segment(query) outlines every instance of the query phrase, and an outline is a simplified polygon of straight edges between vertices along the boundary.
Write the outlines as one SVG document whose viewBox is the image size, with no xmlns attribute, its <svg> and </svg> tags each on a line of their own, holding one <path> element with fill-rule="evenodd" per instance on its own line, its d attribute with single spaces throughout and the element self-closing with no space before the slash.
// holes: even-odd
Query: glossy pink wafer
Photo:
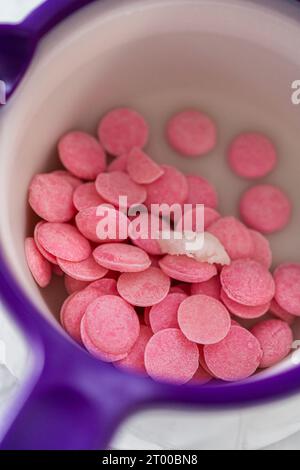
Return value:
<svg viewBox="0 0 300 470">
<path fill-rule="evenodd" d="M 292 263 L 281 264 L 275 271 L 274 276 L 276 288 L 275 299 L 279 306 L 286 311 L 291 314 L 296 316 L 300 316 L 300 264 Z"/>
<path fill-rule="evenodd" d="M 63 136 L 58 143 L 58 150 L 60 159 L 65 168 L 76 177 L 87 180 L 94 180 L 98 174 L 104 171 L 106 167 L 106 155 L 100 143 L 92 136 L 86 133 L 78 131 L 74 131 Z"/>
<path fill-rule="evenodd" d="M 167 295 L 167 297 L 158 304 L 154 305 L 151 309 L 149 313 L 149 320 L 152 331 L 155 333 L 163 329 L 172 328 L 178 328 L 178 318 L 177 320 L 179 306 L 187 297 L 187 295 L 183 293 L 172 293 Z"/>
<path fill-rule="evenodd" d="M 37 247 L 35 242 L 33 238 L 28 237 L 25 241 L 25 253 L 28 265 L 33 277 L 37 283 L 41 287 L 46 287 L 50 283 L 52 275 L 52 271 L 50 263 L 44 258 Z"/>
<path fill-rule="evenodd" d="M 258 323 L 252 328 L 251 333 L 256 337 L 260 344 L 263 352 L 263 356 L 260 363 L 260 368 L 268 368 L 278 363 L 286 357 L 291 351 L 293 340 L 293 334 L 291 329 L 285 322 L 275 319 L 273 320 L 268 320 Z"/>
<path fill-rule="evenodd" d="M 80 281 L 91 282 L 103 278 L 107 274 L 108 270 L 102 267 L 97 263 L 95 261 L 91 254 L 87 259 L 80 262 L 72 262 L 57 258 L 58 264 L 61 269 L 65 273 L 69 276 Z"/>
<path fill-rule="evenodd" d="M 259 318 L 266 314 L 269 310 L 270 306 L 270 301 L 263 305 L 252 307 L 254 306 L 249 306 L 240 304 L 233 300 L 228 297 L 224 290 L 221 290 L 221 299 L 224 304 L 230 312 L 240 318 L 247 319 L 252 319 Z"/>
<path fill-rule="evenodd" d="M 120 196 L 127 197 L 127 207 L 134 205 L 142 204 L 146 200 L 147 194 L 145 187 L 134 182 L 125 172 L 117 171 L 99 174 L 96 180 L 96 190 L 103 199 L 115 206 L 119 206 Z"/>
<path fill-rule="evenodd" d="M 127 108 L 118 108 L 109 112 L 101 119 L 98 130 L 99 139 L 106 150 L 111 154 L 117 156 L 129 153 L 134 147 L 143 148 L 147 143 L 149 135 L 148 125 L 142 116 L 134 110 Z"/>
<path fill-rule="evenodd" d="M 151 260 L 145 251 L 137 247 L 126 244 L 114 243 L 107 244 L 101 245 L 94 250 L 93 255 L 96 262 L 100 265 L 108 269 L 129 273 L 135 273 L 146 270 L 151 264 Z"/>
<path fill-rule="evenodd" d="M 34 212 L 46 221 L 53 222 L 68 222 L 75 214 L 75 208 L 73 204 L 73 194 L 74 188 L 66 179 L 54 174 L 39 174 L 34 176 L 30 184 L 29 191 L 29 203 Z"/>
<path fill-rule="evenodd" d="M 179 329 L 172 328 L 159 331 L 150 338 L 145 350 L 145 365 L 147 373 L 155 380 L 171 381 L 181 385 L 192 379 L 198 368 L 199 364 L 199 353 L 197 345 L 187 340 Z"/>
<path fill-rule="evenodd" d="M 170 278 L 158 268 L 151 267 L 144 271 L 139 273 L 125 273 L 121 274 L 118 280 L 117 285 L 118 292 L 126 301 L 135 306 L 146 307 L 155 305 L 162 301 L 168 294 L 170 286 Z"/>
<path fill-rule="evenodd" d="M 240 214 L 245 223 L 250 227 L 263 233 L 268 234 L 281 230 L 287 226 L 291 218 L 292 209 L 292 205 L 288 197 L 280 188 L 267 184 L 265 185 L 258 185 L 251 188 L 244 193 L 240 201 Z"/>
<path fill-rule="evenodd" d="M 212 372 L 214 376 L 225 381 L 231 382 L 243 380 L 253 375 L 258 368 L 260 364 L 262 356 L 262 351 L 259 342 L 250 332 L 243 328 L 238 326 L 232 326 L 228 335 L 219 343 L 212 345 L 208 345 L 204 347 L 204 356 L 208 367 Z"/>
<path fill-rule="evenodd" d="M 178 311 L 178 320 L 179 326 L 184 335 L 191 341 L 202 345 L 218 343 L 226 337 L 231 327 L 231 319 L 228 311 L 221 302 L 211 297 L 203 295 L 196 295 L 186 298 L 180 305 Z"/>
<path fill-rule="evenodd" d="M 146 326 L 142 325 L 140 327 L 140 333 L 138 338 L 134 345 L 125 358 L 117 362 L 116 365 L 123 367 L 128 368 L 134 369 L 140 372 L 146 372 L 145 367 L 144 358 L 145 350 L 146 346 L 153 334 L 152 329 Z"/>
<path fill-rule="evenodd" d="M 127 160 L 127 164 L 126 168 L 128 173 L 132 180 L 139 184 L 148 184 L 152 183 L 162 176 L 164 172 L 162 168 L 144 152 L 139 148 L 135 147 L 129 152 Z"/>
<path fill-rule="evenodd" d="M 113 295 L 106 295 L 100 297 L 89 305 L 86 311 L 84 319 L 85 323 L 85 329 L 86 333 L 94 345 L 102 351 L 110 354 L 117 355 L 127 353 L 131 350 L 139 335 L 140 329 L 140 325 L 138 317 L 133 307 L 121 298 Z"/>
<path fill-rule="evenodd" d="M 227 252 L 231 260 L 253 257 L 254 249 L 253 241 L 248 229 L 238 220 L 234 217 L 228 216 L 219 219 L 208 228 L 208 232 L 215 236 L 222 244 Z"/>
<path fill-rule="evenodd" d="M 250 259 L 243 260 L 236 260 L 232 262 L 230 266 L 223 267 L 220 278 L 223 289 L 229 298 L 241 304 L 254 307 L 263 305 L 271 301 L 275 293 L 275 284 L 272 276 L 270 273 L 262 264 Z"/>
<path fill-rule="evenodd" d="M 58 258 L 76 262 L 82 261 L 88 258 L 91 253 L 91 248 L 89 243 L 80 233 L 76 228 L 69 224 L 57 223 L 45 223 L 39 227 L 38 234 L 38 240 L 40 244 L 45 250 Z"/>
<path fill-rule="evenodd" d="M 217 270 L 215 266 L 210 264 L 197 261 L 192 258 L 182 255 L 177 256 L 175 255 L 167 255 L 160 260 L 159 264 L 163 272 L 172 278 L 181 281 L 190 283 L 203 282 L 209 280 L 217 274 Z"/>
<path fill-rule="evenodd" d="M 216 145 L 217 137 L 217 133 L 216 126 L 212 119 L 203 113 L 194 109 L 190 109 L 179 113 L 173 116 L 168 122 L 166 131 L 169 144 L 179 153 L 187 157 L 195 157 L 203 155 L 213 150 Z"/>
</svg>

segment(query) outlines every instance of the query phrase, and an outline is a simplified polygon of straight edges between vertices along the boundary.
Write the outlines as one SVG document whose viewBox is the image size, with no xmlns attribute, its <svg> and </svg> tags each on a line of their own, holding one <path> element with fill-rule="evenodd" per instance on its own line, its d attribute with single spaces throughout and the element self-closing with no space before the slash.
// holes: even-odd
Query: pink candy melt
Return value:
<svg viewBox="0 0 300 470">
<path fill-rule="evenodd" d="M 194 295 L 207 295 L 207 296 L 215 298 L 216 300 L 220 300 L 221 289 L 221 285 L 220 281 L 219 276 L 216 276 L 207 281 L 193 284 L 192 283 L 191 290 L 191 294 Z"/>
<path fill-rule="evenodd" d="M 162 301 L 168 294 L 170 286 L 170 278 L 159 269 L 154 267 L 151 267 L 144 271 L 139 273 L 125 273 L 121 274 L 118 280 L 117 287 L 119 293 L 126 301 L 135 306 L 146 307 L 155 305 Z"/>
<path fill-rule="evenodd" d="M 82 184 L 75 189 L 73 196 L 73 201 L 74 205 L 78 211 L 92 207 L 96 207 L 101 204 L 105 203 L 104 199 L 100 197 L 96 190 L 95 185 L 93 182 Z"/>
<path fill-rule="evenodd" d="M 282 264 L 275 270 L 274 274 L 275 284 L 276 286 L 275 299 L 279 306 L 287 312 L 298 317 L 300 316 L 300 264 Z"/>
<path fill-rule="evenodd" d="M 96 347 L 107 353 L 116 355 L 121 354 L 128 353 L 138 338 L 140 330 L 139 320 L 134 308 L 122 299 L 116 296 L 108 295 L 100 297 L 90 304 L 87 309 L 84 317 L 86 333 Z"/>
<path fill-rule="evenodd" d="M 232 261 L 233 260 L 243 258 L 252 258 L 254 251 L 254 243 L 247 227 L 234 217 L 222 217 L 208 228 L 209 233 L 213 235 L 221 242 Z"/>
<path fill-rule="evenodd" d="M 151 261 L 147 253 L 139 248 L 125 244 L 112 243 L 110 244 L 100 245 L 94 250 L 93 255 L 96 262 L 100 265 L 108 269 L 115 270 L 121 272 L 135 273 L 137 272 L 144 271 L 151 266 Z"/>
<path fill-rule="evenodd" d="M 225 292 L 229 298 L 241 304 L 254 307 L 263 305 L 271 301 L 275 293 L 275 284 L 272 276 L 268 270 L 261 264 L 253 260 L 237 260 L 232 262 L 230 266 L 226 266 L 222 269 L 221 276 L 221 283 Z"/>
<path fill-rule="evenodd" d="M 191 380 L 190 383 L 192 383 L 200 385 L 204 385 L 210 382 L 213 378 L 210 373 L 205 370 L 200 364 L 198 368 L 198 369 Z"/>
<path fill-rule="evenodd" d="M 58 264 L 62 271 L 71 277 L 80 281 L 91 282 L 103 278 L 107 274 L 108 270 L 102 267 L 96 263 L 92 255 L 90 255 L 87 259 L 80 262 L 72 262 L 57 258 Z"/>
<path fill-rule="evenodd" d="M 127 207 L 137 204 L 141 204 L 146 201 L 147 194 L 146 190 L 143 186 L 139 185 L 132 180 L 126 173 L 119 171 L 114 171 L 112 172 L 99 174 L 96 180 L 96 189 L 99 194 L 103 199 L 112 204 L 119 207 L 119 197 L 122 196 L 127 198 Z"/>
<path fill-rule="evenodd" d="M 238 326 L 232 326 L 228 335 L 222 341 L 217 344 L 204 346 L 204 356 L 208 367 L 217 378 L 230 382 L 242 380 L 251 376 L 258 368 L 260 364 L 262 356 L 262 350 L 258 341 L 250 332 L 243 328 Z"/>
<path fill-rule="evenodd" d="M 149 208 L 151 204 L 162 204 L 164 203 L 169 205 L 178 204 L 183 205 L 187 199 L 188 193 L 188 186 L 186 178 L 180 171 L 173 167 L 165 165 L 161 165 L 164 173 L 159 179 L 152 183 L 147 186 L 147 195 L 146 204 Z"/>
<path fill-rule="evenodd" d="M 273 315 L 282 320 L 286 322 L 287 324 L 292 325 L 294 322 L 296 318 L 297 317 L 289 313 L 285 310 L 279 306 L 275 299 L 273 299 L 270 306 L 270 311 Z"/>
<path fill-rule="evenodd" d="M 280 320 L 267 320 L 254 326 L 251 331 L 253 335 L 257 338 L 263 351 L 263 355 L 260 364 L 260 368 L 267 368 L 276 364 L 286 357 L 291 351 L 293 340 L 293 335 L 290 327 L 284 322 Z"/>
<path fill-rule="evenodd" d="M 145 350 L 145 365 L 147 373 L 153 378 L 157 380 L 163 380 L 175 382 L 182 385 L 192 379 L 198 368 L 199 364 L 199 353 L 197 345 L 187 340 L 179 329 L 166 329 L 160 331 L 153 336 L 148 343 Z"/>
<path fill-rule="evenodd" d="M 204 207 L 203 213 L 201 207 L 196 207 L 189 211 L 187 210 L 183 216 L 177 221 L 175 218 L 175 230 L 180 231 L 189 231 L 200 232 L 207 231 L 212 224 L 221 218 L 221 216 L 216 210 L 209 207 Z M 203 224 L 203 216 L 204 218 L 204 227 Z"/>
<path fill-rule="evenodd" d="M 68 222 L 75 214 L 75 208 L 73 204 L 73 194 L 74 188 L 67 180 L 57 175 L 49 173 L 51 174 L 41 174 L 37 175 L 32 179 L 29 190 L 29 204 L 36 213 L 45 220 L 51 222 Z"/>
<path fill-rule="evenodd" d="M 272 142 L 268 138 L 261 134 L 257 133 L 245 133 L 235 138 L 230 147 L 228 156 L 231 167 L 239 176 L 249 179 L 254 179 L 264 177 L 272 171 L 276 165 L 277 161 L 277 157 L 276 150 Z"/>
<path fill-rule="evenodd" d="M 86 238 L 96 243 L 114 241 L 121 241 L 126 239 L 128 234 L 128 227 L 129 221 L 126 215 L 112 206 L 104 204 L 96 207 L 90 207 L 80 210 L 76 216 L 75 221 L 78 229 Z"/>
<path fill-rule="evenodd" d="M 213 277 L 217 274 L 216 266 L 206 263 L 202 263 L 195 260 L 184 255 L 177 256 L 173 255 L 167 255 L 162 258 L 159 264 L 163 272 L 172 278 L 180 281 L 194 283 L 207 281 Z"/>
<path fill-rule="evenodd" d="M 271 185 L 257 185 L 246 191 L 242 197 L 240 203 L 240 214 L 245 223 L 250 227 L 263 233 L 268 234 L 281 230 L 286 227 L 290 220 L 292 211 L 292 206 L 290 201 L 284 192 L 280 189 Z"/>
<path fill-rule="evenodd" d="M 61 309 L 60 316 L 62 324 L 71 337 L 77 342 L 81 342 L 80 325 L 83 317 L 89 304 L 98 298 L 103 295 L 112 294 L 115 290 L 116 281 L 112 280 L 101 280 L 94 284 L 90 284 L 89 286 L 78 292 L 76 292 L 66 299 Z"/>
<path fill-rule="evenodd" d="M 73 175 L 69 172 L 65 170 L 56 170 L 51 173 L 54 174 L 62 178 L 68 182 L 70 183 L 74 190 L 83 183 L 82 182 L 79 178 L 78 178 Z"/>
<path fill-rule="evenodd" d="M 270 302 L 256 307 L 244 305 L 238 303 L 228 297 L 223 289 L 221 292 L 221 297 L 222 301 L 226 306 L 230 312 L 240 318 L 247 319 L 252 319 L 259 318 L 266 314 L 269 310 L 270 306 Z"/>
<path fill-rule="evenodd" d="M 38 240 L 42 247 L 48 252 L 57 257 L 69 261 L 78 262 L 87 259 L 91 253 L 91 248 L 89 243 L 79 232 L 76 228 L 68 224 L 56 223 L 46 223 L 41 225 L 38 232 Z"/>
<path fill-rule="evenodd" d="M 249 230 L 254 246 L 254 251 L 252 257 L 255 260 L 259 262 L 264 265 L 269 270 L 272 264 L 272 253 L 269 241 L 260 233 L 256 231 L 252 230 Z"/>
<path fill-rule="evenodd" d="M 57 264 L 57 261 L 55 256 L 45 250 L 39 242 L 38 239 L 38 234 L 39 228 L 45 223 L 43 222 L 38 222 L 35 227 L 34 232 L 34 239 L 38 249 L 43 256 L 45 258 L 51 263 L 55 265 Z"/>
<path fill-rule="evenodd" d="M 98 130 L 99 139 L 106 150 L 112 155 L 119 156 L 130 152 L 135 147 L 142 148 L 147 144 L 149 133 L 148 126 L 143 117 L 134 110 L 127 108 L 119 108 L 111 111 L 104 116 L 100 122 Z"/>
<path fill-rule="evenodd" d="M 186 179 L 188 184 L 188 196 L 186 202 L 188 204 L 204 204 L 204 205 L 215 209 L 218 205 L 218 196 L 215 187 L 202 177 L 195 175 L 187 175 Z"/>
<path fill-rule="evenodd" d="M 140 215 L 130 222 L 128 229 L 128 233 L 130 238 L 134 244 L 142 249 L 151 255 L 160 255 L 162 254 L 160 246 L 157 239 L 158 237 L 158 232 L 164 228 L 168 224 L 164 224 L 158 217 L 145 213 Z"/>
<path fill-rule="evenodd" d="M 93 180 L 101 172 L 105 170 L 106 164 L 106 156 L 104 151 L 99 142 L 94 137 L 83 132 L 74 131 L 62 137 L 58 145 L 59 156 L 65 168 L 78 178 L 89 180 Z"/>
<path fill-rule="evenodd" d="M 99 360 L 146 373 L 153 379 L 204 385 L 215 378 L 230 382 L 243 380 L 262 368 L 272 367 L 286 357 L 292 348 L 293 334 L 290 326 L 300 314 L 300 264 L 292 263 L 281 264 L 271 275 L 272 253 L 270 243 L 264 235 L 283 229 L 291 218 L 292 206 L 287 196 L 278 187 L 263 183 L 246 191 L 240 201 L 240 212 L 245 225 L 232 215 L 224 217 L 217 211 L 218 195 L 215 187 L 200 175 L 186 175 L 172 166 L 156 164 L 144 149 L 150 133 L 143 116 L 128 108 L 117 108 L 106 114 L 100 122 L 98 130 L 99 141 L 92 136 L 80 131 L 70 132 L 62 137 L 58 145 L 59 157 L 66 168 L 34 176 L 29 186 L 29 205 L 42 220 L 35 223 L 34 238 L 25 238 L 25 253 L 30 271 L 40 288 L 48 286 L 53 274 L 57 276 L 53 288 L 64 283 L 68 296 L 61 308 L 60 315 L 62 326 L 73 339 Z M 210 118 L 199 111 L 190 109 L 172 117 L 167 126 L 168 141 L 176 151 L 187 157 L 201 156 L 215 148 L 217 140 L 216 126 Z M 243 133 L 231 143 L 228 158 L 232 169 L 242 178 L 255 179 L 266 175 L 276 166 L 276 150 L 269 139 L 259 133 Z M 203 263 L 190 256 L 163 254 L 159 240 L 161 232 L 169 229 L 212 233 L 207 250 L 214 250 L 214 236 L 230 256 L 229 265 Z M 106 150 L 111 163 L 106 167 Z"/>
<path fill-rule="evenodd" d="M 178 328 L 178 318 L 177 320 L 179 306 L 187 297 L 187 295 L 183 293 L 169 293 L 165 299 L 158 304 L 152 307 L 149 313 L 149 321 L 153 332 L 156 333 L 161 330 L 169 328 Z"/>
<path fill-rule="evenodd" d="M 51 265 L 49 263 L 42 255 L 39 250 L 33 238 L 27 238 L 25 241 L 25 253 L 28 265 L 33 277 L 37 283 L 41 287 L 46 287 L 50 283 L 52 275 Z"/>
<path fill-rule="evenodd" d="M 82 290 L 90 284 L 89 282 L 81 281 L 73 278 L 67 275 L 65 275 L 64 280 L 65 287 L 68 294 L 70 295 L 78 291 Z"/>
<path fill-rule="evenodd" d="M 141 372 L 145 372 L 144 355 L 146 346 L 153 334 L 152 330 L 148 326 L 140 325 L 140 333 L 138 338 L 132 348 L 124 359 L 119 361 L 115 364 L 123 367 L 132 368 L 136 370 Z"/>
<path fill-rule="evenodd" d="M 139 184 L 148 184 L 152 183 L 162 176 L 164 172 L 162 168 L 156 163 L 146 154 L 142 150 L 138 148 L 133 148 L 129 154 L 127 160 L 127 171 L 132 180 Z"/>
<path fill-rule="evenodd" d="M 122 155 L 113 159 L 111 163 L 108 165 L 107 170 L 108 172 L 119 171 L 126 172 L 127 170 L 127 162 L 128 156 L 129 155 L 125 154 L 123 155 Z"/>
<path fill-rule="evenodd" d="M 112 363 L 119 361 L 127 357 L 127 353 L 115 355 L 104 352 L 97 347 L 91 340 L 88 335 L 86 331 L 85 322 L 86 324 L 84 317 L 81 323 L 80 327 L 81 333 L 81 338 L 84 345 L 87 350 L 95 357 L 105 362 Z"/>
<path fill-rule="evenodd" d="M 208 153 L 215 148 L 217 139 L 217 131 L 214 122 L 206 115 L 196 110 L 188 110 L 177 114 L 170 119 L 167 126 L 167 138 L 171 146 L 178 152 L 187 157 L 196 157 Z"/>
<path fill-rule="evenodd" d="M 194 295 L 184 300 L 180 305 L 178 311 L 178 320 L 179 326 L 184 335 L 192 342 L 204 345 L 207 344 L 214 344 L 219 342 L 227 336 L 231 326 L 231 321 L 230 314 L 221 302 L 211 297 L 203 295 Z"/>
</svg>

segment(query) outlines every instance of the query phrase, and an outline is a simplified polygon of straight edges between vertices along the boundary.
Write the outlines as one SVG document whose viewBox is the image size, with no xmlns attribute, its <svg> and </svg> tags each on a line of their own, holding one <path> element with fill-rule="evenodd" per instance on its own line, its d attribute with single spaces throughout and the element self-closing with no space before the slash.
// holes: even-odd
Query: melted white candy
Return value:
<svg viewBox="0 0 300 470">
<path fill-rule="evenodd" d="M 205 262 L 212 264 L 229 265 L 231 261 L 229 256 L 221 242 L 213 235 L 207 232 L 200 233 L 192 232 L 161 232 L 158 242 L 163 253 L 173 255 L 185 255 L 193 258 L 200 262 Z"/>
</svg>

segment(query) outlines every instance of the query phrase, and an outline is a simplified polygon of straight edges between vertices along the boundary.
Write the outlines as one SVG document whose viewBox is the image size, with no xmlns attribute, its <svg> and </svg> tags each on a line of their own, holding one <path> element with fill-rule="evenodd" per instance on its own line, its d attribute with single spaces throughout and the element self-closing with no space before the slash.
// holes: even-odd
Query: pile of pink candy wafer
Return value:
<svg viewBox="0 0 300 470">
<path fill-rule="evenodd" d="M 131 108 L 119 108 L 111 111 L 100 120 L 97 138 L 77 130 L 64 135 L 58 143 L 58 153 L 64 168 L 34 176 L 29 186 L 29 205 L 41 219 L 35 227 L 33 236 L 26 239 L 25 250 L 29 268 L 39 287 L 49 286 L 53 275 L 63 277 L 68 296 L 61 307 L 60 316 L 62 326 L 74 340 L 81 344 L 96 358 L 145 373 L 156 380 L 164 380 L 182 384 L 189 382 L 204 384 L 216 379 L 230 382 L 243 380 L 260 370 L 273 366 L 289 354 L 293 342 L 292 323 L 300 314 L 300 264 L 292 263 L 281 264 L 271 274 L 272 252 L 266 235 L 284 229 L 290 220 L 292 212 L 291 203 L 281 188 L 268 184 L 254 185 L 244 193 L 240 201 L 241 221 L 232 216 L 221 216 L 217 209 L 218 199 L 216 188 L 201 176 L 185 175 L 174 167 L 156 163 L 144 150 L 149 138 L 149 128 L 144 118 Z M 230 264 L 223 266 L 201 262 L 185 255 L 163 254 L 158 241 L 149 237 L 130 237 L 139 217 L 128 217 L 118 206 L 120 196 L 127 196 L 128 206 L 143 204 L 150 208 L 151 204 L 204 204 L 205 230 L 219 240 L 230 257 Z M 200 158 L 214 149 L 217 143 L 217 129 L 212 119 L 198 110 L 187 110 L 172 117 L 167 124 L 166 137 L 171 147 L 185 158 Z M 271 141 L 261 133 L 245 133 L 235 138 L 228 149 L 228 161 L 233 171 L 240 177 L 254 180 L 270 173 L 277 164 L 277 152 Z M 118 222 L 120 231 L 110 233 L 99 230 L 99 223 L 103 217 L 96 209 L 103 204 L 107 205 L 106 216 Z M 142 220 L 148 220 L 148 214 L 141 214 Z"/>
</svg>

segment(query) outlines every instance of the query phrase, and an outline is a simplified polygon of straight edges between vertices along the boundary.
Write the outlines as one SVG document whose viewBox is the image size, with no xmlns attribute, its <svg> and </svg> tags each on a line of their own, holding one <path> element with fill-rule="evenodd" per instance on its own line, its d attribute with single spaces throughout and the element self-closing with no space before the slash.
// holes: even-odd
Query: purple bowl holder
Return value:
<svg viewBox="0 0 300 470">
<path fill-rule="evenodd" d="M 299 391 L 300 385 L 300 367 L 256 383 L 220 384 L 202 387 L 195 385 L 181 387 L 165 383 L 157 383 L 143 376 L 124 372 L 109 364 L 103 363 L 95 359 L 74 343 L 70 342 L 43 317 L 17 283 L 11 273 L 4 256 L 0 252 L 0 294 L 9 311 L 19 325 L 31 347 L 33 359 L 33 369 L 21 389 L 10 413 L 8 429 L 0 445 L 0 449 L 103 449 L 107 447 L 112 435 L 122 420 L 131 413 L 145 407 L 165 405 L 171 406 L 186 405 L 204 409 L 220 407 L 225 408 L 253 404 L 263 400 L 273 399 Z M 38 43 L 47 32 L 77 10 L 96 0 L 48 0 L 38 8 L 21 23 L 16 25 L 0 25 L 0 79 L 6 82 L 8 99 L 12 95 L 29 67 Z"/>
</svg>

